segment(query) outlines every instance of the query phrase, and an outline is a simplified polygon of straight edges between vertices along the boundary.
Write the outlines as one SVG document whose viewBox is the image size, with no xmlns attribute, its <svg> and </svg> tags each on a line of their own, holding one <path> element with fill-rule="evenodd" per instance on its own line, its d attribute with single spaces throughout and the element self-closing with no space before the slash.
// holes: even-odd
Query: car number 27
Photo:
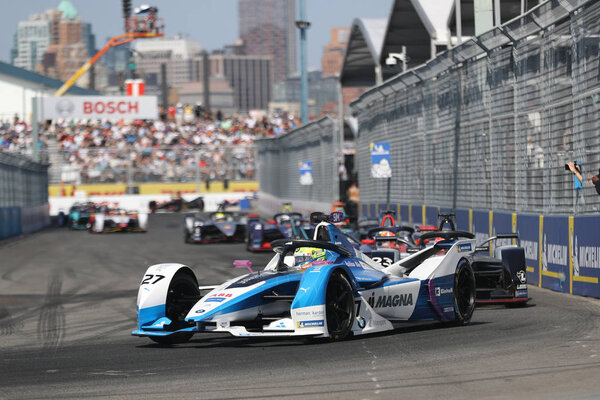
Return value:
<svg viewBox="0 0 600 400">
<path fill-rule="evenodd" d="M 141 283 L 141 285 L 148 284 L 155 284 L 161 280 L 165 278 L 165 276 L 161 275 L 146 274 L 144 278 Z"/>
<path fill-rule="evenodd" d="M 391 259 L 387 257 L 372 257 L 372 260 L 378 263 L 383 267 L 386 267 L 392 264 L 393 263 L 392 259 Z"/>
</svg>

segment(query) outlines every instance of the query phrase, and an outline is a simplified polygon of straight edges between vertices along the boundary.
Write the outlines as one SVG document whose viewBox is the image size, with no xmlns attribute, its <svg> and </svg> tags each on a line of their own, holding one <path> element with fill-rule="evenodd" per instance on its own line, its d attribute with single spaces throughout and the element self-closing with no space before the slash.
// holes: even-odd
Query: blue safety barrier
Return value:
<svg viewBox="0 0 600 400">
<path fill-rule="evenodd" d="M 600 215 L 588 216 L 546 216 L 526 214 L 517 214 L 506 212 L 493 212 L 486 210 L 456 209 L 455 214 L 456 229 L 473 232 L 478 242 L 497 234 L 515 232 L 519 233 L 520 245 L 524 247 L 528 284 L 571 294 L 600 298 Z M 424 223 L 437 226 L 437 213 L 448 213 L 451 209 L 431 206 L 425 206 L 425 221 L 423 221 L 423 205 L 395 205 L 399 211 L 399 222 L 420 225 Z M 375 212 L 380 205 L 372 204 L 362 204 L 363 216 L 378 216 Z"/>
</svg>

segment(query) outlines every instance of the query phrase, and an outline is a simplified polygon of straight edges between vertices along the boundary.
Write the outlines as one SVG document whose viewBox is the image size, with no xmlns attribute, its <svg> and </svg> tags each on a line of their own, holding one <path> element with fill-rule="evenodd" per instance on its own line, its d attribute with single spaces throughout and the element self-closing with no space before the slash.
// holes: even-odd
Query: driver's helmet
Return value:
<svg viewBox="0 0 600 400">
<path fill-rule="evenodd" d="M 215 214 L 215 220 L 218 222 L 222 222 L 226 220 L 226 215 L 224 213 L 220 213 L 220 212 Z"/>
<path fill-rule="evenodd" d="M 382 247 L 395 247 L 396 241 L 396 236 L 393 232 L 387 231 L 382 231 L 377 234 L 377 236 L 378 244 Z"/>
<path fill-rule="evenodd" d="M 327 261 L 329 252 L 325 249 L 309 247 L 302 247 L 294 250 L 294 267 L 299 268 L 305 269 L 311 267 L 316 262 Z"/>
</svg>

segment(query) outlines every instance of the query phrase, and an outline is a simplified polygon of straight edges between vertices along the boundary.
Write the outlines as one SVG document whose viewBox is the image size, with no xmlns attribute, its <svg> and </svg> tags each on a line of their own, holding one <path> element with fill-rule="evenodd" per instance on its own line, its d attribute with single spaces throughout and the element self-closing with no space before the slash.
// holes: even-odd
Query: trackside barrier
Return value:
<svg viewBox="0 0 600 400">
<path fill-rule="evenodd" d="M 328 204 L 326 211 L 330 208 L 332 202 L 337 200 L 338 189 L 337 156 L 339 147 L 338 142 L 337 125 L 330 117 L 324 117 L 276 138 L 262 139 L 255 141 L 255 145 L 258 156 L 258 177 L 261 193 L 268 194 L 279 199 L 287 199 Z M 300 167 L 301 163 L 311 163 L 312 169 L 312 184 L 300 185 Z"/>
<path fill-rule="evenodd" d="M 358 167 L 361 201 L 368 204 L 379 204 L 387 191 L 387 180 L 371 178 L 370 142 L 387 142 L 390 146 L 392 172 L 391 185 L 391 202 L 411 205 L 434 204 L 446 207 L 514 212 L 521 214 L 572 215 L 596 214 L 600 212 L 600 199 L 589 179 L 598 173 L 600 164 L 600 0 L 548 0 L 513 20 L 438 54 L 436 58 L 396 76 L 365 92 L 351 104 L 359 129 L 355 147 L 355 162 Z M 582 163 L 585 181 L 581 190 L 574 190 L 574 175 L 565 169 L 565 163 L 574 161 Z M 485 216 L 476 214 L 477 233 Z M 430 219 L 430 211 L 426 208 L 425 215 L 417 220 Z"/>
<path fill-rule="evenodd" d="M 307 215 L 314 211 L 327 212 L 331 210 L 331 203 L 293 199 L 279 198 L 263 192 L 258 193 L 258 211 L 265 215 L 273 215 L 282 211 L 284 203 L 291 203 L 292 210 Z"/>
<path fill-rule="evenodd" d="M 517 232 L 520 238 L 520 242 L 525 251 L 527 278 L 529 284 L 565 293 L 600 298 L 600 215 L 588 216 L 550 216 L 489 211 L 485 210 L 457 209 L 455 221 L 459 230 L 465 230 L 474 233 L 478 244 L 489 237 L 500 233 Z M 393 207 L 401 210 L 399 223 L 412 225 L 425 223 L 429 225 L 437 225 L 437 211 L 443 212 L 445 208 L 398 204 Z M 362 217 L 376 217 L 385 209 L 378 204 L 361 204 Z"/>
<path fill-rule="evenodd" d="M 0 151 L 0 239 L 11 237 L 41 229 L 49 224 L 48 209 L 48 165 L 34 162 L 25 156 Z"/>
</svg>

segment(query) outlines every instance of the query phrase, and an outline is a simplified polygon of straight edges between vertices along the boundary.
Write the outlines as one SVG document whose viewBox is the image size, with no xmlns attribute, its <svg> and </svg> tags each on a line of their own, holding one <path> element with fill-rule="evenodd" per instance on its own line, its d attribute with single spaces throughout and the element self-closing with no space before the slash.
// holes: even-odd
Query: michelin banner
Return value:
<svg viewBox="0 0 600 400">
<path fill-rule="evenodd" d="M 572 281 L 572 293 L 580 295 L 597 297 L 600 298 L 600 287 L 599 283 L 600 275 L 600 216 L 581 216 L 583 217 L 570 218 L 569 223 L 571 255 L 573 275 Z"/>
</svg>

